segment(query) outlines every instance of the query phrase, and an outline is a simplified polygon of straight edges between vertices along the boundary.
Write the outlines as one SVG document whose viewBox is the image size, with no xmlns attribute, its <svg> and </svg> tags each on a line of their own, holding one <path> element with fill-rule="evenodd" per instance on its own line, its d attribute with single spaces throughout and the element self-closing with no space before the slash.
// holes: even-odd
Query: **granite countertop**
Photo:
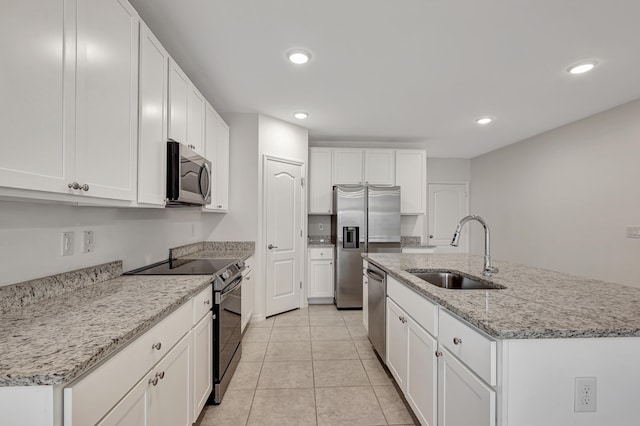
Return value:
<svg viewBox="0 0 640 426">
<path fill-rule="evenodd" d="M 307 245 L 308 248 L 332 248 L 336 245 L 329 242 L 309 242 Z"/>
<path fill-rule="evenodd" d="M 201 242 L 187 245 L 170 249 L 170 258 L 173 259 L 222 259 L 226 258 L 231 259 L 240 259 L 245 260 L 255 254 L 255 242 L 251 241 L 224 241 L 222 242 Z"/>
<path fill-rule="evenodd" d="M 23 306 L 4 310 L 0 324 L 0 386 L 56 385 L 69 382 L 124 346 L 165 317 L 186 301 L 210 284 L 211 276 L 201 275 L 186 276 L 123 276 L 93 284 Z"/>
<path fill-rule="evenodd" d="M 362 256 L 386 270 L 389 274 L 417 292 L 429 298 L 495 338 L 509 339 L 592 337 L 640 337 L 640 289 L 502 261 L 491 262 L 500 271 L 487 280 L 505 287 L 499 290 L 448 290 L 430 284 L 405 271 L 411 269 L 458 271 L 482 280 L 483 256 L 464 254 L 371 254 Z"/>
</svg>

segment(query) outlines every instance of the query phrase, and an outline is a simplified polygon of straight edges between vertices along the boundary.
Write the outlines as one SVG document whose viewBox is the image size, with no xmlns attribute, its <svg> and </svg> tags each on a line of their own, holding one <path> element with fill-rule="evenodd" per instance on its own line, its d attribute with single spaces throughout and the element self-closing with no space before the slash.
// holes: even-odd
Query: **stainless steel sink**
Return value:
<svg viewBox="0 0 640 426">
<path fill-rule="evenodd" d="M 506 288 L 500 285 L 484 281 L 480 281 L 463 275 L 459 273 L 448 271 L 432 272 L 428 272 L 417 270 L 406 270 L 410 273 L 419 278 L 436 286 L 443 288 L 455 290 L 474 290 L 478 289 L 483 290 L 492 290 L 503 289 Z"/>
</svg>

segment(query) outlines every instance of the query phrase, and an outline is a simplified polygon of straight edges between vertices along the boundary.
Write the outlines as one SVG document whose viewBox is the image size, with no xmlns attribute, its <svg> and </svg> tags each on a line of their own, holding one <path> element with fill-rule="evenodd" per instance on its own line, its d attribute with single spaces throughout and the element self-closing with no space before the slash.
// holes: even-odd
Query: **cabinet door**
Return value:
<svg viewBox="0 0 640 426">
<path fill-rule="evenodd" d="M 228 208 L 229 163 L 229 127 L 216 112 L 211 105 L 207 104 L 205 116 L 205 157 L 212 162 L 211 185 L 212 190 L 211 203 L 204 207 L 205 210 L 227 212 Z"/>
<path fill-rule="evenodd" d="M 243 285 L 241 304 L 241 331 L 243 332 L 249 322 L 250 322 L 253 310 L 254 298 L 254 277 L 253 268 L 250 271 L 243 275 Z"/>
<path fill-rule="evenodd" d="M 496 426 L 496 408 L 495 391 L 483 382 L 461 363 L 445 348 L 440 345 L 439 350 L 443 353 L 438 362 L 438 426 L 466 426 L 470 425 L 485 426 Z"/>
<path fill-rule="evenodd" d="M 372 149 L 364 150 L 364 181 L 366 184 L 379 185 L 395 185 L 395 150 Z"/>
<path fill-rule="evenodd" d="M 0 159 L 0 186 L 67 193 L 71 192 L 67 186 L 75 178 L 73 134 L 74 136 L 75 38 L 75 10 L 62 0 L 3 1 L 0 22 L 3 32 L 0 42 L 0 50 L 2 54 L 2 77 L 0 81 L 0 92 L 3 100 L 0 104 L 0 126 L 3 138 Z"/>
<path fill-rule="evenodd" d="M 327 148 L 310 148 L 309 153 L 309 213 L 314 214 L 331 214 L 332 210 L 332 150 Z"/>
<path fill-rule="evenodd" d="M 168 70 L 169 55 L 145 24 L 141 22 L 140 26 L 139 103 L 140 101 L 139 116 L 138 177 L 138 202 L 156 205 L 164 205 L 166 196 L 166 142 L 167 138 Z"/>
<path fill-rule="evenodd" d="M 169 125 L 168 132 L 169 138 L 187 145 L 187 116 L 189 89 L 190 82 L 186 75 L 173 59 L 170 59 L 169 72 Z"/>
<path fill-rule="evenodd" d="M 187 121 L 187 143 L 190 148 L 202 155 L 204 152 L 205 100 L 202 94 L 190 83 L 188 90 Z"/>
<path fill-rule="evenodd" d="M 402 391 L 406 393 L 407 361 L 407 336 L 408 328 L 406 324 L 407 316 L 405 312 L 395 303 L 390 298 L 386 298 L 386 358 L 387 366 Z"/>
<path fill-rule="evenodd" d="M 160 361 L 152 371 L 153 379 L 158 378 L 156 385 L 150 384 L 150 390 L 148 394 L 148 404 L 147 408 L 149 413 L 147 425 L 162 425 L 191 426 L 192 403 L 191 405 L 192 393 L 190 375 L 190 365 L 192 346 L 192 336 L 190 332 Z"/>
<path fill-rule="evenodd" d="M 77 64 L 76 97 L 76 179 L 81 185 L 88 184 L 90 189 L 79 192 L 84 195 L 123 200 L 136 200 L 137 145 L 138 127 L 138 43 L 139 20 L 136 12 L 126 0 L 77 0 Z"/>
<path fill-rule="evenodd" d="M 409 317 L 407 335 L 407 376 L 405 396 L 422 425 L 435 426 L 437 393 L 437 359 L 435 355 L 437 348 L 437 342 L 433 337 Z"/>
<path fill-rule="evenodd" d="M 363 151 L 360 149 L 333 149 L 333 185 L 340 184 L 363 184 Z"/>
<path fill-rule="evenodd" d="M 135 385 L 135 387 L 97 424 L 100 426 L 138 426 L 150 424 L 147 420 L 148 413 L 147 410 L 147 399 L 151 386 L 148 380 L 152 379 L 155 373 L 151 372 Z"/>
<path fill-rule="evenodd" d="M 396 150 L 395 159 L 396 163 L 395 170 L 395 184 L 401 186 L 401 214 L 426 214 L 426 151 L 422 150 Z"/>
<path fill-rule="evenodd" d="M 334 268 L 332 260 L 326 260 L 324 261 L 311 261 L 309 265 L 309 293 L 308 297 L 333 297 L 334 283 Z"/>
<path fill-rule="evenodd" d="M 212 315 L 210 312 L 206 317 L 201 320 L 195 327 L 193 331 L 193 372 L 191 376 L 193 380 L 193 406 L 192 419 L 197 419 L 201 411 L 205 405 L 213 387 L 213 375 L 212 368 L 213 364 L 212 351 L 212 331 L 213 324 Z"/>
</svg>

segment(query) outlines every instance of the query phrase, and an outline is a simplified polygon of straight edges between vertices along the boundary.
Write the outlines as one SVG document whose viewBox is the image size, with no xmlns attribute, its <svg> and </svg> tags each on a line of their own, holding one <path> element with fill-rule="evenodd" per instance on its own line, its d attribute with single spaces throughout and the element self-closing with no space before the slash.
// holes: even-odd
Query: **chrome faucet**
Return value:
<svg viewBox="0 0 640 426">
<path fill-rule="evenodd" d="M 482 217 L 474 215 L 468 215 L 460 220 L 460 221 L 456 228 L 453 238 L 451 242 L 451 246 L 458 247 L 460 234 L 462 228 L 467 221 L 475 220 L 482 224 L 484 228 L 485 232 L 485 244 L 484 265 L 483 276 L 488 277 L 495 273 L 499 272 L 498 268 L 496 268 L 491 266 L 490 248 L 490 233 L 489 228 L 485 221 Z"/>
</svg>

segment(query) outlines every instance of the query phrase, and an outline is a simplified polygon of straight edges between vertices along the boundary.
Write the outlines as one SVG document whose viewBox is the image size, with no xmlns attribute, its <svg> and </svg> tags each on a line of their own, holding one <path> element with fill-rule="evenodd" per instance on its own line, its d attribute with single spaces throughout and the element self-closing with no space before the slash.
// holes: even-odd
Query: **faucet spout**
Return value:
<svg viewBox="0 0 640 426">
<path fill-rule="evenodd" d="M 460 234 L 463 226 L 468 222 L 472 220 L 478 221 L 479 223 L 483 225 L 485 233 L 485 247 L 483 275 L 488 277 L 497 272 L 499 269 L 491 266 L 490 246 L 490 231 L 486 222 L 482 217 L 474 215 L 468 215 L 461 219 L 457 226 L 452 239 L 451 246 L 458 247 Z"/>
</svg>

